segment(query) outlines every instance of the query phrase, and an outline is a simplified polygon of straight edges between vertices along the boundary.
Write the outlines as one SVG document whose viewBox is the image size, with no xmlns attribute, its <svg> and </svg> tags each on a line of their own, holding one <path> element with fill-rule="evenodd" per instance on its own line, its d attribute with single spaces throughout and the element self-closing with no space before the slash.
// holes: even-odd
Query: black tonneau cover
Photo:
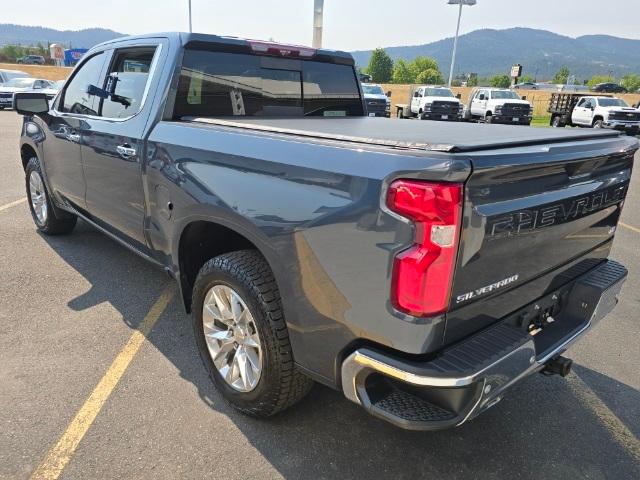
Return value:
<svg viewBox="0 0 640 480">
<path fill-rule="evenodd" d="M 183 117 L 182 120 L 187 121 L 271 132 L 345 141 L 398 148 L 451 152 L 465 152 L 510 147 L 563 142 L 596 138 L 618 137 L 619 132 L 612 130 L 539 128 L 505 125 L 427 121 L 392 120 L 384 118 L 357 117 L 343 118 L 310 117 L 300 118 L 285 118 L 229 117 L 220 118 L 204 117 Z"/>
</svg>

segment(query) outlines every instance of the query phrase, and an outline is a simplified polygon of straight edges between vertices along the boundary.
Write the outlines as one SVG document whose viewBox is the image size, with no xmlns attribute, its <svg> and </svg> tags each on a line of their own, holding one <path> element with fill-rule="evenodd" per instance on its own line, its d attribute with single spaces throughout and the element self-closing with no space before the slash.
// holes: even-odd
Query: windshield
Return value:
<svg viewBox="0 0 640 480">
<path fill-rule="evenodd" d="M 624 100 L 616 98 L 599 98 L 598 101 L 600 106 L 605 107 L 627 107 L 629 106 Z"/>
<path fill-rule="evenodd" d="M 425 96 L 440 97 L 454 97 L 452 91 L 447 88 L 433 87 L 427 87 L 425 90 Z"/>
<path fill-rule="evenodd" d="M 520 98 L 516 92 L 510 91 L 495 90 L 491 92 L 491 95 L 492 99 L 518 99 Z"/>
<path fill-rule="evenodd" d="M 13 78 L 4 83 L 4 86 L 8 87 L 23 88 L 28 88 L 32 87 L 34 81 L 33 79 L 23 78 Z"/>
<path fill-rule="evenodd" d="M 382 89 L 379 85 L 372 85 L 362 84 L 363 93 L 366 94 L 384 95 L 384 91 Z"/>
</svg>

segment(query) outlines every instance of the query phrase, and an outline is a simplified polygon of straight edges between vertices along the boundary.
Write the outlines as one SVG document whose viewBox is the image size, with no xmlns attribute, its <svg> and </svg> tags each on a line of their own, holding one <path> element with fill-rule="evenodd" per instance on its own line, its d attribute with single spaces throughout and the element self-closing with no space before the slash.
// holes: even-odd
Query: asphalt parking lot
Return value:
<svg viewBox="0 0 640 480">
<path fill-rule="evenodd" d="M 568 352 L 575 361 L 575 373 L 566 379 L 536 375 L 522 382 L 497 406 L 459 429 L 431 433 L 405 432 L 371 417 L 339 393 L 319 385 L 296 407 L 268 420 L 254 420 L 233 411 L 214 390 L 199 359 L 189 322 L 166 275 L 82 222 L 70 236 L 45 237 L 37 233 L 25 201 L 23 172 L 17 149 L 20 121 L 13 111 L 0 111 L 0 478 L 56 477 L 72 479 L 101 478 L 274 478 L 513 479 L 640 479 L 640 272 L 640 173 L 636 170 L 612 256 L 627 266 L 630 274 L 617 309 Z"/>
</svg>

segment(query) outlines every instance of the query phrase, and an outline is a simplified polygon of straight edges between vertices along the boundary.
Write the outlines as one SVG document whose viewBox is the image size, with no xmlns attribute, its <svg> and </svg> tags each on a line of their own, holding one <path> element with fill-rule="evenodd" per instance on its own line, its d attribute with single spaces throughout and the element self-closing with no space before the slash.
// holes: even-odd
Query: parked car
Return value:
<svg viewBox="0 0 640 480">
<path fill-rule="evenodd" d="M 468 104 L 465 110 L 465 118 L 469 120 L 482 121 L 488 123 L 501 123 L 521 125 L 530 125 L 532 117 L 532 108 L 530 103 L 522 98 L 515 92 L 509 89 L 482 87 L 473 89 L 470 95 Z"/>
<path fill-rule="evenodd" d="M 629 184 L 637 140 L 612 131 L 529 129 L 454 122 L 400 122 L 366 116 L 352 57 L 348 53 L 206 35 L 182 33 L 150 35 L 113 40 L 90 49 L 51 106 L 41 93 L 15 93 L 15 107 L 24 117 L 19 149 L 25 174 L 28 202 L 36 227 L 45 235 L 70 233 L 79 217 L 166 271 L 176 282 L 185 310 L 190 312 L 199 353 L 218 391 L 237 409 L 253 416 L 269 416 L 292 405 L 308 393 L 313 379 L 332 387 L 376 416 L 404 428 L 431 430 L 460 425 L 496 404 L 513 384 L 534 372 L 567 375 L 572 364 L 561 353 L 613 309 L 628 270 L 608 258 Z M 536 401 L 525 406 L 533 417 L 544 414 Z M 140 71 L 126 71 L 129 60 L 148 66 Z M 616 328 L 613 318 L 604 328 Z"/>
<path fill-rule="evenodd" d="M 622 99 L 609 96 L 597 96 L 581 94 L 552 94 L 548 109 L 551 114 L 550 124 L 555 127 L 574 126 L 597 128 L 608 128 L 623 131 L 631 135 L 637 135 L 640 131 L 640 110 L 630 106 Z"/>
<path fill-rule="evenodd" d="M 368 116 L 373 117 L 384 117 L 388 118 L 390 115 L 391 100 L 387 96 L 380 85 L 374 84 L 362 84 L 361 86 L 365 103 Z"/>
<path fill-rule="evenodd" d="M 534 90 L 538 88 L 537 84 L 533 82 L 524 82 L 516 84 L 511 88 L 515 89 Z"/>
<path fill-rule="evenodd" d="M 0 110 L 6 108 L 12 108 L 13 96 L 14 92 L 37 90 L 42 90 L 52 88 L 53 82 L 44 79 L 28 78 L 12 78 L 0 86 Z"/>
<path fill-rule="evenodd" d="M 358 77 L 361 82 L 364 83 L 368 83 L 372 81 L 372 76 L 368 74 L 362 73 L 358 73 Z"/>
<path fill-rule="evenodd" d="M 592 89 L 592 91 L 602 93 L 627 93 L 627 89 L 624 87 L 618 84 L 610 82 L 606 82 L 604 83 L 600 83 L 596 85 Z"/>
<path fill-rule="evenodd" d="M 44 57 L 39 55 L 26 55 L 28 56 L 21 57 L 17 59 L 17 63 L 20 64 L 31 64 L 44 65 L 46 62 Z"/>
<path fill-rule="evenodd" d="M 9 80 L 13 78 L 27 78 L 31 76 L 27 73 L 23 72 L 24 71 L 14 70 L 0 69 L 0 85 L 4 84 Z"/>
</svg>

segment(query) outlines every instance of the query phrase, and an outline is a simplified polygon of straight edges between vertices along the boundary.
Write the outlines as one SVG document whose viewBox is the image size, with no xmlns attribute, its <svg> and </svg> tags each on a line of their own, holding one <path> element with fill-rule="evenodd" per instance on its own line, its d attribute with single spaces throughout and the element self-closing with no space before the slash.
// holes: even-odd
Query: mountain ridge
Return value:
<svg viewBox="0 0 640 480">
<path fill-rule="evenodd" d="M 539 80 L 550 79 L 564 64 L 580 80 L 589 78 L 594 75 L 605 75 L 612 74 L 618 78 L 630 73 L 640 73 L 640 40 L 619 37 L 603 34 L 584 35 L 576 38 L 544 30 L 520 27 L 505 29 L 480 29 L 459 36 L 455 74 L 475 72 L 482 76 L 500 73 L 508 74 L 511 66 L 517 63 L 523 64 L 523 74 L 534 76 Z M 453 44 L 453 36 L 427 44 L 389 47 L 385 49 L 394 61 L 401 58 L 409 61 L 419 55 L 435 58 L 443 72 L 448 72 Z M 358 66 L 366 66 L 372 51 L 368 50 L 351 51 Z"/>
</svg>

